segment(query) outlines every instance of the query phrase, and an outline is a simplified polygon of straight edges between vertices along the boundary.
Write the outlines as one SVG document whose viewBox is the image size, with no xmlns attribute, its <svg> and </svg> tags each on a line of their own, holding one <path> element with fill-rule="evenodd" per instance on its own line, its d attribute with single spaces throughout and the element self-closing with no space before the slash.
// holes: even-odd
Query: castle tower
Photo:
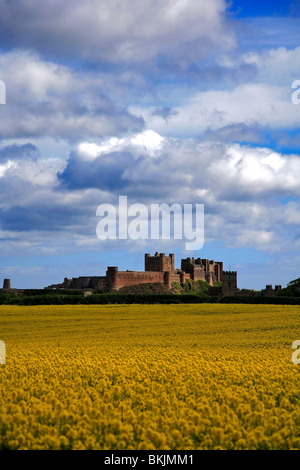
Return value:
<svg viewBox="0 0 300 470">
<path fill-rule="evenodd" d="M 3 288 L 4 290 L 8 290 L 11 289 L 11 284 L 10 279 L 4 279 L 3 284 Z"/>
<path fill-rule="evenodd" d="M 267 284 L 269 285 L 266 285 L 265 294 L 267 296 L 273 296 L 274 294 L 273 286 L 271 284 Z"/>
<path fill-rule="evenodd" d="M 232 296 L 236 295 L 238 290 L 237 285 L 237 272 L 235 271 L 223 271 L 222 274 L 222 296 Z"/>
<path fill-rule="evenodd" d="M 171 276 L 169 271 L 165 271 L 164 274 L 164 282 L 165 286 L 169 289 L 171 289 Z"/>
<path fill-rule="evenodd" d="M 210 272 L 208 273 L 207 273 L 205 277 L 206 279 L 206 280 L 210 286 L 213 286 L 213 276 L 211 272 Z"/>
<path fill-rule="evenodd" d="M 223 264 L 223 262 L 215 262 L 214 270 L 215 272 L 215 280 L 218 282 L 222 282 Z"/>
<path fill-rule="evenodd" d="M 118 290 L 118 267 L 108 267 L 106 272 L 106 276 L 108 289 L 110 291 L 114 291 Z"/>
<path fill-rule="evenodd" d="M 160 253 L 160 254 L 156 252 L 154 256 L 150 256 L 150 254 L 145 254 L 145 271 L 165 272 L 166 271 L 170 272 L 174 272 L 174 254 L 170 254 L 167 257 L 164 253 Z"/>
<path fill-rule="evenodd" d="M 180 271 L 180 283 L 183 287 L 184 286 L 186 277 L 186 273 L 184 271 Z"/>
</svg>

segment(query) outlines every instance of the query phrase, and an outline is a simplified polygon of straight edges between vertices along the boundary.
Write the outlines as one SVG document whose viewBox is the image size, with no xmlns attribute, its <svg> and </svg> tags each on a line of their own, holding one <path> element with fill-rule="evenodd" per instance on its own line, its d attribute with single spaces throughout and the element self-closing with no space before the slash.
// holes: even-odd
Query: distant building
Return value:
<svg viewBox="0 0 300 470">
<path fill-rule="evenodd" d="M 10 290 L 11 288 L 11 283 L 10 279 L 6 279 L 8 278 L 4 279 L 3 284 L 3 290 Z"/>
<path fill-rule="evenodd" d="M 272 288 L 272 285 L 266 285 L 266 288 L 262 291 L 262 295 L 269 296 L 273 296 L 277 294 L 282 288 L 281 285 L 275 285 L 275 289 Z"/>
<path fill-rule="evenodd" d="M 141 284 L 162 284 L 171 290 L 173 282 L 185 287 L 186 280 L 191 281 L 204 281 L 209 284 L 208 293 L 211 296 L 222 297 L 229 296 L 250 297 L 248 296 L 260 297 L 258 296 L 270 297 L 278 295 L 282 289 L 281 285 L 275 285 L 274 290 L 271 284 L 266 285 L 266 288 L 259 291 L 245 289 L 239 290 L 237 284 L 237 271 L 223 271 L 223 262 L 206 259 L 196 258 L 191 258 L 181 259 L 181 269 L 175 269 L 175 258 L 174 254 L 164 255 L 166 254 L 157 252 L 152 256 L 149 254 L 145 254 L 144 263 L 144 271 L 119 271 L 118 266 L 111 266 L 107 267 L 105 276 L 82 276 L 69 279 L 65 277 L 63 282 L 58 284 L 53 284 L 44 288 L 54 290 L 83 290 L 85 296 L 92 294 L 92 291 L 105 292 L 113 292 L 128 286 L 137 286 Z M 0 292 L 4 293 L 17 294 L 25 291 L 22 289 L 11 288 L 11 282 L 9 278 L 3 279 L 3 287 Z"/>
<path fill-rule="evenodd" d="M 235 295 L 237 291 L 237 273 L 233 272 L 223 271 L 223 262 L 216 262 L 212 260 L 197 258 L 189 258 L 181 260 L 181 269 L 175 269 L 175 259 L 174 254 L 165 255 L 165 254 L 156 252 L 153 257 L 149 254 L 145 254 L 145 271 L 119 271 L 117 266 L 108 266 L 105 276 L 83 276 L 71 279 L 65 278 L 61 284 L 54 284 L 47 287 L 49 289 L 90 289 L 107 292 L 117 291 L 123 287 L 142 284 L 157 283 L 163 284 L 170 290 L 174 281 L 184 287 L 186 279 L 196 281 L 200 280 L 208 282 L 211 287 L 216 282 L 223 282 L 224 292 L 222 287 L 220 292 L 218 291 L 220 295 Z"/>
</svg>

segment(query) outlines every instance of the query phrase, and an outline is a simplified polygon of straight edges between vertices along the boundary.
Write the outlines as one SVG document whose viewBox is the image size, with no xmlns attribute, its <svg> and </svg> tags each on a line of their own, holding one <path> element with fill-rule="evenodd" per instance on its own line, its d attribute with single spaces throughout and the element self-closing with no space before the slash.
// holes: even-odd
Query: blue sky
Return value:
<svg viewBox="0 0 300 470">
<path fill-rule="evenodd" d="M 233 13 L 239 18 L 252 17 L 256 18 L 258 17 L 283 16 L 294 15 L 299 13 L 298 6 L 299 8 L 299 2 L 295 1 L 271 0 L 263 1 L 265 2 L 255 0 L 251 2 L 247 0 L 232 0 L 229 10 Z"/>
<path fill-rule="evenodd" d="M 225 269 L 238 271 L 238 287 L 261 289 L 267 284 L 285 284 L 299 276 L 300 246 L 300 105 L 294 104 L 292 83 L 300 78 L 300 1 L 293 1 L 157 0 L 85 0 L 44 1 L 28 0 L 0 1 L 0 79 L 6 83 L 6 104 L 0 104 L 0 235 L 1 241 L 0 278 L 10 277 L 14 288 L 41 288 L 69 277 L 83 275 L 104 275 L 108 265 L 117 265 L 121 269 L 143 270 L 144 252 L 175 252 L 175 265 L 180 268 L 180 258 L 193 256 L 223 261 Z M 205 238 L 203 249 L 194 252 L 185 251 L 185 240 L 98 240 L 96 208 L 103 202 L 117 206 L 119 195 L 126 195 L 130 204 L 141 203 L 148 207 L 154 203 L 205 204 Z"/>
</svg>

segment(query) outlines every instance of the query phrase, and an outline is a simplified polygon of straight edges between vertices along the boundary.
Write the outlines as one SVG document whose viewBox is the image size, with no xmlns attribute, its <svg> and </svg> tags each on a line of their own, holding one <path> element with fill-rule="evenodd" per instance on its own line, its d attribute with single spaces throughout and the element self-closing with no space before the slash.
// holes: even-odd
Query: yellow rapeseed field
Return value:
<svg viewBox="0 0 300 470">
<path fill-rule="evenodd" d="M 121 450 L 126 449 L 173 450 L 221 449 L 300 449 L 300 366 L 292 362 L 292 342 L 300 338 L 300 308 L 296 306 L 198 304 L 194 305 L 165 305 L 47 306 L 30 307 L 0 306 L 0 339 L 6 343 L 6 365 L 0 365 L 0 449 L 98 449 Z"/>
</svg>

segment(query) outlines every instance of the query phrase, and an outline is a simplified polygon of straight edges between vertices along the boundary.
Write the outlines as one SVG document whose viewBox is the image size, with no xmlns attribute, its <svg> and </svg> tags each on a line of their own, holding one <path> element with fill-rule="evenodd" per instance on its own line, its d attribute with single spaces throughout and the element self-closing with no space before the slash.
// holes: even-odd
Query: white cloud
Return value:
<svg viewBox="0 0 300 470">
<path fill-rule="evenodd" d="M 96 160 L 100 155 L 106 156 L 106 160 L 97 160 L 97 167 L 101 173 L 108 161 L 110 167 L 118 167 L 120 162 L 120 155 L 128 154 L 128 167 L 122 165 L 123 176 L 127 181 L 131 192 L 130 184 L 148 183 L 154 187 L 156 181 L 161 183 L 167 178 L 170 184 L 169 195 L 172 195 L 174 184 L 178 185 L 179 194 L 183 187 L 192 194 L 211 200 L 213 194 L 218 194 L 220 198 L 251 198 L 262 195 L 279 195 L 300 196 L 299 178 L 300 172 L 300 158 L 297 154 L 285 155 L 266 147 L 251 147 L 239 144 L 224 144 L 220 142 L 200 141 L 188 139 L 162 138 L 158 133 L 151 131 L 145 131 L 123 139 L 111 138 L 100 143 L 84 142 L 79 145 L 72 158 L 77 158 L 76 174 L 72 163 L 73 172 L 71 177 L 77 177 L 77 172 L 83 176 L 90 163 Z M 98 181 L 96 177 L 92 182 L 88 178 L 85 185 L 93 185 Z M 132 165 L 130 158 L 137 162 Z M 112 172 L 112 185 L 115 177 Z M 181 188 L 178 181 L 182 181 Z"/>
<path fill-rule="evenodd" d="M 61 94 L 69 92 L 75 84 L 75 78 L 67 66 L 57 64 L 53 62 L 47 62 L 41 59 L 37 54 L 24 50 L 16 50 L 8 53 L 0 54 L 0 61 L 1 78 L 6 82 L 9 99 L 8 103 L 18 103 L 18 101 L 26 96 L 28 100 L 36 100 L 40 101 L 49 99 L 49 93 Z"/>
<path fill-rule="evenodd" d="M 251 83 L 241 85 L 231 90 L 221 90 L 201 92 L 190 97 L 180 106 L 174 106 L 175 112 L 167 121 L 161 117 L 153 114 L 154 108 L 143 108 L 131 106 L 130 110 L 137 115 L 142 115 L 147 127 L 165 135 L 190 136 L 200 135 L 209 130 L 217 130 L 227 126 L 238 125 L 242 123 L 250 127 L 266 127 L 272 129 L 279 129 L 298 128 L 300 120 L 300 107 L 293 104 L 291 100 L 291 85 L 289 84 L 285 87 Z"/>
<path fill-rule="evenodd" d="M 300 157 L 296 155 L 282 155 L 267 148 L 251 148 L 236 144 L 237 145 L 228 145 L 222 159 L 212 161 L 209 165 L 209 171 L 212 176 L 214 175 L 220 183 L 220 187 L 234 185 L 234 191 L 242 190 L 246 193 L 254 195 L 271 192 L 285 193 L 290 195 L 295 194 L 300 195 L 300 190 L 298 182 L 300 171 Z"/>
<path fill-rule="evenodd" d="M 233 32 L 225 25 L 224 14 L 227 6 L 225 0 L 196 0 L 127 0 L 120 1 L 116 0 L 88 0 L 84 2 L 77 0 L 59 2 L 51 0 L 45 0 L 41 3 L 31 0 L 15 0 L 14 4 L 0 0 L 0 30 L 5 32 L 6 44 L 14 45 L 18 43 L 26 47 L 52 54 L 71 57 L 85 57 L 113 61 L 146 61 L 159 54 L 175 54 L 188 44 L 198 46 L 187 50 L 187 54 L 199 58 L 205 55 L 214 47 L 231 48 L 234 44 Z M 13 30 L 5 27 L 13 21 Z"/>
<path fill-rule="evenodd" d="M 9 160 L 4 164 L 1 164 L 0 167 L 0 178 L 4 177 L 5 175 L 8 171 L 9 170 L 13 168 L 14 169 L 16 168 L 16 164 L 13 161 Z"/>
<path fill-rule="evenodd" d="M 247 65 L 253 66 L 256 71 L 254 78 L 255 82 L 263 84 L 283 86 L 286 87 L 290 87 L 292 81 L 300 78 L 299 74 L 300 46 L 289 48 L 280 46 L 282 47 L 270 48 L 266 48 L 262 50 L 254 50 L 245 53 L 241 52 L 230 55 L 230 54 L 223 55 L 215 60 L 220 66 L 233 70 L 240 66 Z"/>
<path fill-rule="evenodd" d="M 118 152 L 123 151 L 129 148 L 134 154 L 138 155 L 144 152 L 148 156 L 154 157 L 159 154 L 164 140 L 164 138 L 157 133 L 151 130 L 147 130 L 140 133 L 122 138 L 113 137 L 103 141 L 100 144 L 85 142 L 80 143 L 77 148 L 77 152 L 81 159 L 88 161 L 92 161 L 102 155 L 108 154 L 112 152 Z"/>
<path fill-rule="evenodd" d="M 52 188 L 57 184 L 57 172 L 63 170 L 65 165 L 65 161 L 61 159 L 57 158 L 48 158 L 46 159 L 40 158 L 36 161 L 19 161 L 14 163 L 10 170 L 7 174 L 7 176 L 16 176 L 22 180 L 30 183 L 34 185 L 45 186 Z"/>
<path fill-rule="evenodd" d="M 0 136 L 13 139 L 49 137 L 71 140 L 83 139 L 83 137 L 112 135 L 121 132 L 139 129 L 143 127 L 143 121 L 127 112 L 126 108 L 114 103 L 107 95 L 103 94 L 103 87 L 104 77 L 97 75 L 90 76 L 88 72 L 77 72 L 66 66 L 47 61 L 32 52 L 16 50 L 11 52 L 0 54 L 0 61 L 1 79 L 6 83 L 7 93 L 6 105 L 0 107 Z"/>
</svg>

